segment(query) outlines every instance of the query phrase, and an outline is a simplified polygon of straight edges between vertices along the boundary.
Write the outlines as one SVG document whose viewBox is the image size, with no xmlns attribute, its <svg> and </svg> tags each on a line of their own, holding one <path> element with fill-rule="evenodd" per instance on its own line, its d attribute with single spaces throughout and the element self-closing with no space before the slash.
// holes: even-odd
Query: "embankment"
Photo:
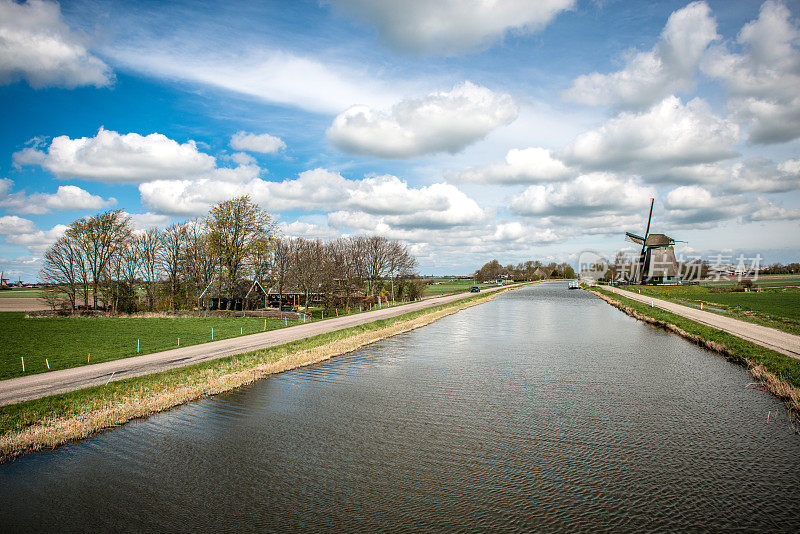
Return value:
<svg viewBox="0 0 800 534">
<path fill-rule="evenodd" d="M 66 442 L 86 437 L 100 430 L 120 425 L 130 420 L 168 409 L 204 396 L 218 394 L 250 383 L 273 374 L 312 364 L 356 349 L 379 340 L 418 328 L 465 308 L 485 302 L 505 291 L 499 291 L 451 303 L 316 336 L 278 346 L 162 372 L 109 383 L 104 385 L 0 407 L 0 461 L 34 450 L 55 447 Z"/>
<path fill-rule="evenodd" d="M 690 341 L 720 354 L 730 361 L 746 366 L 752 376 L 768 390 L 782 400 L 791 414 L 800 412 L 800 361 L 714 328 L 703 325 L 667 311 L 651 307 L 641 303 L 596 287 L 582 287 L 627 314 L 639 320 L 675 333 Z"/>
</svg>

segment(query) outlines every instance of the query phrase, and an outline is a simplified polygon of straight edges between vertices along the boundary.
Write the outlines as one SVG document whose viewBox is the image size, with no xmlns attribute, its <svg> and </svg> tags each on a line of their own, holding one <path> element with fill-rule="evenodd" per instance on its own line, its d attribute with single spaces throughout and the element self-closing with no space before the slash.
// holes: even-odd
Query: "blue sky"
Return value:
<svg viewBox="0 0 800 534">
<path fill-rule="evenodd" d="M 247 193 L 278 219 L 283 235 L 328 238 L 346 234 L 380 234 L 407 242 L 427 274 L 466 274 L 494 257 L 506 264 L 532 259 L 575 260 L 586 250 L 610 254 L 625 247 L 624 230 L 642 231 L 650 196 L 655 197 L 654 229 L 688 242 L 677 247 L 684 256 L 761 255 L 768 261 L 797 261 L 800 249 L 797 225 L 800 214 L 800 39 L 797 2 L 602 2 L 569 0 L 470 2 L 333 0 L 322 2 L 0 2 L 0 270 L 34 280 L 43 251 L 75 219 L 108 208 L 125 210 L 140 230 L 203 215 L 212 203 Z"/>
</svg>

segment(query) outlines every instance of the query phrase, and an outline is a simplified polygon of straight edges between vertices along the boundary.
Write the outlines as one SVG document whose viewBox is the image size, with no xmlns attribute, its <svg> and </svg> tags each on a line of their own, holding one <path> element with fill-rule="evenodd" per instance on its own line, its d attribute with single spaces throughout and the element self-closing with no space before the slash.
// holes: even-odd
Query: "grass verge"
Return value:
<svg viewBox="0 0 800 534">
<path fill-rule="evenodd" d="M 158 373 L 114 382 L 109 384 L 0 407 L 0 461 L 34 450 L 54 447 L 69 441 L 86 437 L 102 429 L 120 425 L 128 421 L 170 408 L 204 396 L 216 394 L 236 388 L 272 374 L 315 363 L 397 334 L 423 326 L 465 308 L 490 300 L 504 290 L 414 312 L 300 340 L 286 344 Z"/>
<path fill-rule="evenodd" d="M 599 287 L 583 287 L 598 296 L 610 304 L 635 318 L 673 332 L 697 344 L 720 353 L 730 361 L 746 366 L 751 374 L 768 390 L 782 400 L 790 411 L 800 412 L 800 361 L 725 332 L 693 321 L 676 314 L 612 293 Z"/>
</svg>

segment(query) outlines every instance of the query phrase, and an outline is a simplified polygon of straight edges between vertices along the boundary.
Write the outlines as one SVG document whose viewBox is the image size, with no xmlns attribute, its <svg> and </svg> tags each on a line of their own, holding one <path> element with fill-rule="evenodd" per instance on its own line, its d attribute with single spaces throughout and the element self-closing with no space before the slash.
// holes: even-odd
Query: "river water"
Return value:
<svg viewBox="0 0 800 534">
<path fill-rule="evenodd" d="M 311 367 L 283 373 L 236 391 L 197 401 L 51 451 L 28 455 L 0 466 L 0 523 L 2 530 L 267 531 L 490 531 L 800 530 L 800 436 L 792 432 L 782 404 L 753 384 L 746 371 L 669 333 L 641 324 L 584 291 L 568 291 L 563 283 L 548 283 L 508 293 L 419 329 Z"/>
</svg>

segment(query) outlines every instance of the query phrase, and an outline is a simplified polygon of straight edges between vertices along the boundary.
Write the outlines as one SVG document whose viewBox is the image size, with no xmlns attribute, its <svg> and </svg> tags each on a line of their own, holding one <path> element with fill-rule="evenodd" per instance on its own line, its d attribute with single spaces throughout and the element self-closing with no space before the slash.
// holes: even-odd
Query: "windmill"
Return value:
<svg viewBox="0 0 800 534">
<path fill-rule="evenodd" d="M 626 231 L 626 239 L 642 247 L 640 253 L 634 280 L 637 283 L 665 284 L 674 283 L 679 283 L 680 279 L 679 272 L 679 267 L 674 254 L 675 239 L 663 234 L 651 234 L 650 229 L 654 199 L 651 198 L 650 209 L 645 234 L 642 236 Z"/>
</svg>

